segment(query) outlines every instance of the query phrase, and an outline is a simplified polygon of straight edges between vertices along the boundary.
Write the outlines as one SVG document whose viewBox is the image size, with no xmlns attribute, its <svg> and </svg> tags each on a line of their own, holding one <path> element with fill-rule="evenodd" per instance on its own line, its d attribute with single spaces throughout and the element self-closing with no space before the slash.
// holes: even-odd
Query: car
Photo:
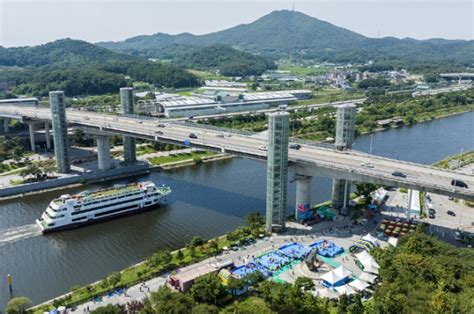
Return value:
<svg viewBox="0 0 474 314">
<path fill-rule="evenodd" d="M 300 144 L 293 143 L 289 145 L 289 148 L 292 149 L 298 150 L 302 147 L 301 146 Z"/>
<path fill-rule="evenodd" d="M 454 238 L 456 241 L 460 241 L 462 240 L 461 233 L 459 231 L 455 231 Z"/>
<path fill-rule="evenodd" d="M 406 174 L 403 173 L 398 171 L 394 171 L 392 174 L 392 176 L 400 177 L 405 178 L 406 178 Z"/>
<path fill-rule="evenodd" d="M 432 212 L 432 214 L 436 214 L 436 211 L 434 209 L 430 208 L 429 211 L 430 215 Z"/>
<path fill-rule="evenodd" d="M 260 146 L 259 145 L 258 150 L 264 151 L 268 151 L 268 148 L 265 146 Z"/>
<path fill-rule="evenodd" d="M 374 165 L 370 163 L 366 162 L 368 163 L 361 163 L 361 166 L 364 167 L 370 168 L 374 168 Z"/>
<path fill-rule="evenodd" d="M 456 216 L 455 212 L 450 210 L 449 211 L 448 209 L 447 214 L 451 216 Z"/>
<path fill-rule="evenodd" d="M 189 136 L 189 138 L 196 139 L 198 138 L 196 134 L 192 133 L 190 133 Z"/>
<path fill-rule="evenodd" d="M 436 214 L 430 213 L 428 217 L 431 219 L 435 219 L 436 216 L 434 215 Z"/>
<path fill-rule="evenodd" d="M 84 117 L 85 120 L 89 120 L 90 118 L 87 116 Z"/>
<path fill-rule="evenodd" d="M 163 132 L 161 131 L 156 131 L 155 133 L 159 135 L 163 135 Z"/>
<path fill-rule="evenodd" d="M 234 251 L 238 251 L 239 250 L 239 246 L 236 244 L 233 245 L 229 248 Z"/>
<path fill-rule="evenodd" d="M 138 124 L 142 124 L 144 122 L 141 120 L 136 120 L 137 125 Z"/>
<path fill-rule="evenodd" d="M 451 185 L 454 186 L 465 188 L 468 188 L 468 185 L 464 182 L 460 180 L 454 179 L 451 181 Z"/>
<path fill-rule="evenodd" d="M 157 127 L 164 128 L 165 126 L 165 124 L 161 123 L 160 123 L 156 125 Z"/>
<path fill-rule="evenodd" d="M 224 138 L 224 135 L 222 134 L 217 134 L 216 137 L 223 138 Z"/>
<path fill-rule="evenodd" d="M 448 200 L 449 200 L 453 201 L 454 199 L 454 197 L 450 196 L 449 195 Z"/>
</svg>

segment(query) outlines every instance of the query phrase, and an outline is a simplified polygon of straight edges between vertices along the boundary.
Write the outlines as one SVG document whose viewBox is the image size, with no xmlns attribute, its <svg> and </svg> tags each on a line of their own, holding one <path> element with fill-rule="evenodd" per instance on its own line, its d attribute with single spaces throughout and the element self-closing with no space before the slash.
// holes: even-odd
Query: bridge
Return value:
<svg viewBox="0 0 474 314">
<path fill-rule="evenodd" d="M 420 164 L 381 157 L 360 152 L 349 149 L 351 142 L 339 144 L 336 136 L 336 146 L 288 139 L 288 122 L 288 114 L 281 112 L 269 114 L 269 139 L 257 138 L 250 133 L 224 129 L 188 122 L 163 120 L 128 114 L 118 116 L 68 109 L 63 112 L 68 124 L 62 123 L 67 130 L 67 125 L 80 127 L 98 136 L 99 167 L 105 170 L 109 165 L 110 154 L 107 136 L 121 134 L 126 138 L 139 138 L 182 145 L 184 144 L 198 148 L 261 160 L 269 160 L 268 165 L 276 168 L 266 172 L 278 181 L 271 187 L 267 185 L 267 202 L 271 188 L 283 189 L 281 196 L 286 203 L 286 183 L 280 186 L 284 180 L 289 164 L 297 184 L 297 208 L 309 206 L 311 177 L 316 176 L 327 176 L 335 179 L 334 189 L 339 189 L 333 195 L 342 206 L 347 206 L 348 182 L 357 181 L 400 187 L 456 197 L 461 199 L 474 200 L 474 176 Z M 61 143 L 61 127 L 57 122 L 58 116 L 54 106 L 58 101 L 64 108 L 64 99 L 59 98 L 55 99 L 53 93 L 50 97 L 52 109 L 33 106 L 7 105 L 0 106 L 0 117 L 14 118 L 30 123 L 53 123 L 55 149 L 62 151 L 63 156 L 56 153 L 59 168 L 68 171 L 68 166 L 60 163 L 68 161 L 66 150 Z M 273 225 L 285 226 L 281 219 L 273 215 L 272 222 L 267 220 L 267 227 Z M 464 181 L 470 188 L 458 187 L 451 185 L 452 180 Z M 124 146 L 124 154 L 127 161 L 127 150 L 131 156 L 134 152 L 134 148 Z M 288 142 L 300 144 L 300 149 L 288 149 Z M 405 176 L 394 176 L 393 172 L 402 172 Z M 340 121 L 338 121 L 337 133 L 345 134 L 348 132 L 338 130 Z M 268 203 L 267 205 L 267 219 L 269 215 Z M 129 100 L 121 103 L 130 103 L 131 95 Z M 128 158 L 133 161 L 134 155 Z M 281 163 L 275 166 L 276 161 Z"/>
</svg>

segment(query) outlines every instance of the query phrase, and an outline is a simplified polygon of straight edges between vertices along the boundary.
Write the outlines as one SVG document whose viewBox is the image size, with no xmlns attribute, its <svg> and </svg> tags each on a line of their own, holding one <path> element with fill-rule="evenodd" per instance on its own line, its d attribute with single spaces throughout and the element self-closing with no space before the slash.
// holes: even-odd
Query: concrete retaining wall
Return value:
<svg viewBox="0 0 474 314">
<path fill-rule="evenodd" d="M 34 192 L 57 188 L 80 183 L 83 180 L 90 182 L 104 181 L 127 176 L 143 174 L 149 171 L 150 167 L 147 165 L 136 165 L 122 168 L 110 169 L 106 171 L 99 171 L 69 176 L 52 180 L 38 182 L 19 185 L 0 189 L 0 198 L 15 196 L 21 196 L 21 194 L 28 194 Z"/>
</svg>

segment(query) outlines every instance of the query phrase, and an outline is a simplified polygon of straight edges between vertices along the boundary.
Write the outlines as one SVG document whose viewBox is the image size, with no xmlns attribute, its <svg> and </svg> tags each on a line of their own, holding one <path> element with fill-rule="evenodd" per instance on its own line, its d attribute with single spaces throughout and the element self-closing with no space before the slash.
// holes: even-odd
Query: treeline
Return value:
<svg viewBox="0 0 474 314">
<path fill-rule="evenodd" d="M 30 94 L 36 96 L 45 96 L 51 90 L 63 89 L 68 96 L 89 95 L 117 92 L 120 87 L 131 85 L 131 80 L 145 81 L 160 87 L 194 87 L 200 84 L 199 79 L 190 73 L 174 65 L 158 63 L 128 55 L 111 51 L 86 42 L 67 39 L 57 41 L 40 46 L 15 48 L 0 48 L 0 66 L 6 66 L 0 69 L 0 75 L 4 77 L 6 82 L 13 85 L 11 92 L 19 94 Z"/>
<path fill-rule="evenodd" d="M 276 64 L 270 59 L 247 52 L 241 51 L 228 46 L 221 45 L 201 46 L 179 45 L 171 45 L 163 47 L 157 47 L 141 50 L 124 50 L 134 55 L 149 58 L 167 59 L 172 63 L 184 68 L 200 70 L 218 70 L 223 76 L 241 76 L 260 75 L 265 71 L 277 68 Z"/>
<path fill-rule="evenodd" d="M 376 290 L 371 308 L 370 312 L 379 313 L 471 313 L 474 306 L 474 290 L 473 286 L 474 254 L 472 250 L 464 248 L 457 248 L 418 231 L 414 234 L 403 238 L 399 246 L 395 248 L 391 247 L 378 250 L 376 254 L 376 258 L 381 266 L 380 270 L 381 284 Z"/>
<path fill-rule="evenodd" d="M 250 53 L 237 50 L 228 46 L 216 45 L 211 46 L 201 47 L 193 50 L 179 57 L 179 59 L 174 59 L 173 62 L 187 68 L 207 70 L 212 69 L 219 70 L 220 74 L 227 76 L 242 76 L 259 75 L 268 70 L 277 68 L 276 64 L 270 60 Z"/>
</svg>

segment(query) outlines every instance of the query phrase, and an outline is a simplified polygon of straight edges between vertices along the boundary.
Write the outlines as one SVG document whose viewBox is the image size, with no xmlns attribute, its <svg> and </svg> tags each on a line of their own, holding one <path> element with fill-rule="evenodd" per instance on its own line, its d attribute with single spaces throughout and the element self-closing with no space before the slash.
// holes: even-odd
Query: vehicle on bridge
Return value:
<svg viewBox="0 0 474 314">
<path fill-rule="evenodd" d="M 460 180 L 454 179 L 451 181 L 451 185 L 464 188 L 468 188 L 468 185 L 464 182 Z"/>
<path fill-rule="evenodd" d="M 392 176 L 400 177 L 405 178 L 407 177 L 406 174 L 403 173 L 399 171 L 394 171 L 392 174 Z"/>
<path fill-rule="evenodd" d="M 289 145 L 290 150 L 291 149 L 299 150 L 301 147 L 301 145 L 300 144 L 292 143 Z"/>
<path fill-rule="evenodd" d="M 194 133 L 190 133 L 189 136 L 189 138 L 196 139 L 198 138 L 196 134 Z"/>
<path fill-rule="evenodd" d="M 126 185 L 116 185 L 110 188 L 90 192 L 86 191 L 75 195 L 63 195 L 52 201 L 42 215 L 36 222 L 44 233 L 60 230 L 69 229 L 110 219 L 120 216 L 128 215 L 152 209 L 160 205 L 166 204 L 167 197 L 171 192 L 171 188 L 167 186 L 157 187 L 152 181 L 134 183 Z"/>
</svg>

